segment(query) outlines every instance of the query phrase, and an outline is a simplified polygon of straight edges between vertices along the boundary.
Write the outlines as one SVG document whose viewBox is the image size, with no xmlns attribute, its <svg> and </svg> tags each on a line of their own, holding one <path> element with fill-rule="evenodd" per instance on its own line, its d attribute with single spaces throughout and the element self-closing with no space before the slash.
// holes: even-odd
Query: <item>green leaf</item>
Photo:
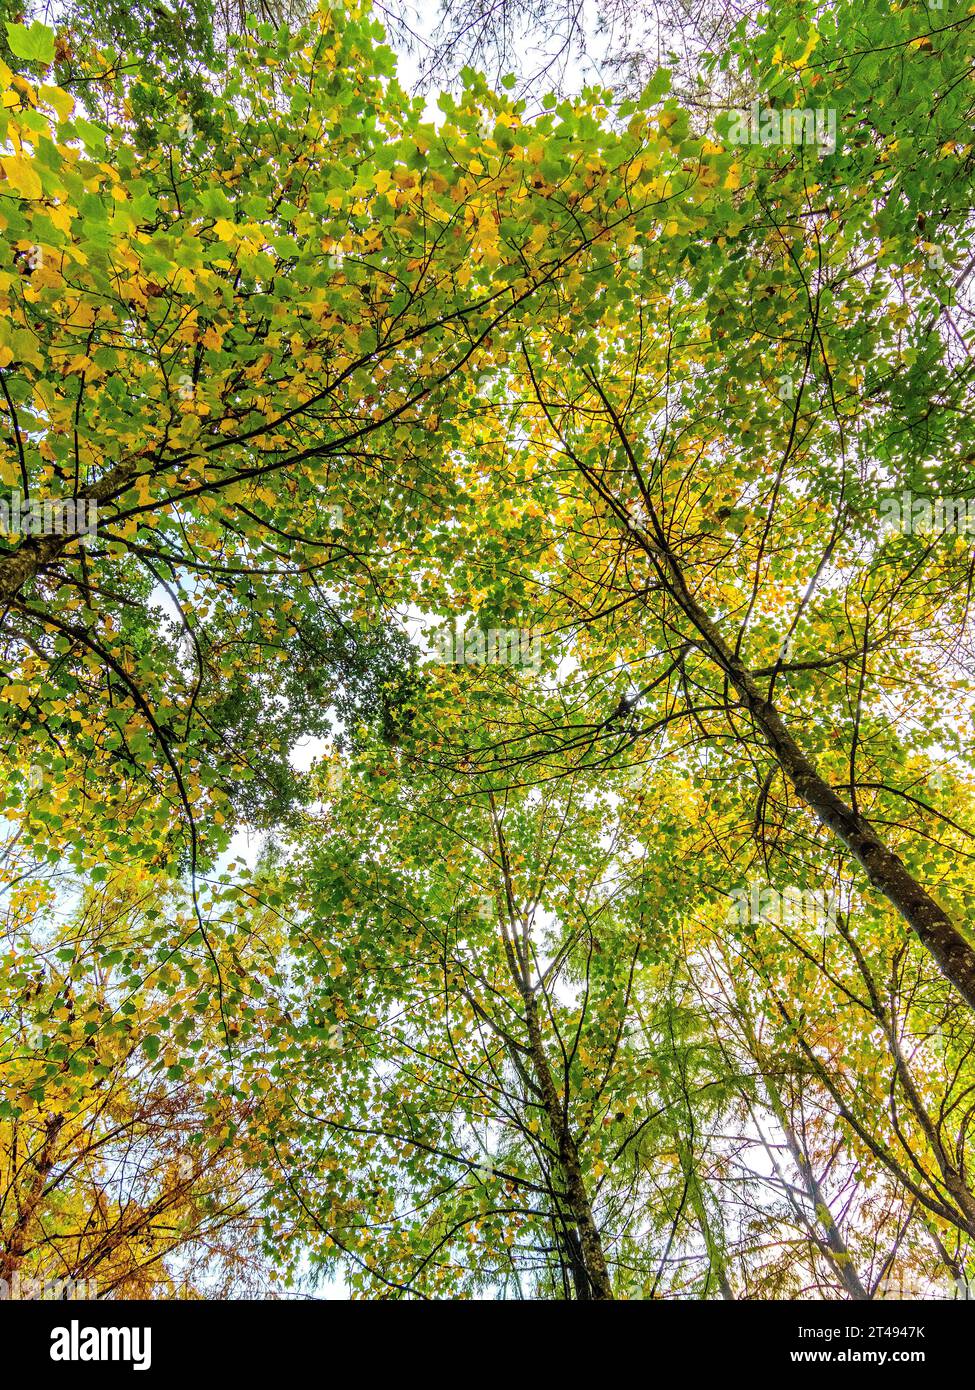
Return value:
<svg viewBox="0 0 975 1390">
<path fill-rule="evenodd" d="M 34 21 L 29 28 L 22 24 L 6 22 L 6 28 L 10 50 L 16 57 L 48 66 L 53 62 L 55 50 L 55 36 L 53 31 L 38 21 Z"/>
</svg>

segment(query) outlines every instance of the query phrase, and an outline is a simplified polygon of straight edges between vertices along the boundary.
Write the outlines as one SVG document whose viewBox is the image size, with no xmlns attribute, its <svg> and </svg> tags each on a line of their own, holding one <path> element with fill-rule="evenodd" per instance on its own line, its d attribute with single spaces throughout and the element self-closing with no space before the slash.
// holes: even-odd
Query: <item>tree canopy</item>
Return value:
<svg viewBox="0 0 975 1390">
<path fill-rule="evenodd" d="M 975 264 L 974 17 L 957 6 L 788 0 L 713 16 L 700 41 L 639 69 L 641 82 L 544 95 L 466 67 L 436 96 L 402 86 L 379 16 L 367 4 L 271 7 L 253 16 L 210 4 L 95 6 L 80 0 L 55 20 L 9 7 L 0 59 L 0 430 L 0 745 L 3 749 L 0 994 L 0 1277 L 91 1279 L 103 1295 L 224 1296 L 336 1280 L 355 1297 L 881 1298 L 892 1289 L 955 1290 L 975 1275 L 975 1191 L 970 1150 L 975 1058 L 972 544 L 975 510 L 971 285 Z"/>
</svg>

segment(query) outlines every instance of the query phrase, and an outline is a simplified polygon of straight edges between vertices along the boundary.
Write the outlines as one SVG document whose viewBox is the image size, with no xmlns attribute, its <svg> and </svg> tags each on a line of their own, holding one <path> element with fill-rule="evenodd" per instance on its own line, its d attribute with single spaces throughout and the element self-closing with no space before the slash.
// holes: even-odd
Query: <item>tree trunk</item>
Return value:
<svg viewBox="0 0 975 1390">
<path fill-rule="evenodd" d="M 54 1148 L 58 1134 L 64 1123 L 64 1116 L 51 1116 L 46 1123 L 45 1138 L 34 1162 L 35 1173 L 18 1204 L 18 1214 L 0 1257 L 0 1279 L 9 1284 L 27 1250 L 32 1225 L 44 1194 L 48 1176 L 54 1163 Z"/>
<path fill-rule="evenodd" d="M 574 1223 L 577 1242 L 573 1264 L 577 1296 L 585 1299 L 608 1300 L 614 1296 L 600 1236 L 593 1214 L 580 1163 L 578 1149 L 565 1115 L 544 1049 L 535 998 L 530 989 L 523 985 L 522 990 L 532 1063 L 548 1121 L 554 1138 L 565 1183 L 567 1203 Z M 571 1248 L 575 1245 L 567 1228 L 567 1237 Z M 585 1277 L 580 1280 L 578 1273 L 580 1264 Z"/>
<path fill-rule="evenodd" d="M 841 841 L 863 867 L 871 884 L 895 907 L 969 1006 L 975 1011 L 975 948 L 958 930 L 946 913 L 915 878 L 897 854 L 884 845 L 869 822 L 835 792 L 794 740 L 774 706 L 764 697 L 754 676 L 728 646 L 715 625 L 688 590 L 677 559 L 647 537 L 640 538 L 657 563 L 666 569 L 672 596 L 703 637 L 713 657 L 741 699 L 799 797 Z"/>
</svg>

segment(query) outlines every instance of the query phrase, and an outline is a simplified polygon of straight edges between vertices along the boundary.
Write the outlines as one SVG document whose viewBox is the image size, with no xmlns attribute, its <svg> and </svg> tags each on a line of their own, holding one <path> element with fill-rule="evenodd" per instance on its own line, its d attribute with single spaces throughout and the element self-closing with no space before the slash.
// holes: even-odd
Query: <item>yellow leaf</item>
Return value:
<svg viewBox="0 0 975 1390">
<path fill-rule="evenodd" d="M 22 198 L 33 200 L 42 197 L 41 182 L 31 163 L 22 156 L 12 155 L 0 159 L 8 183 Z"/>
<path fill-rule="evenodd" d="M 807 66 L 810 57 L 813 51 L 819 42 L 819 33 L 815 30 L 811 30 L 806 46 L 803 52 L 795 61 L 795 67 L 801 70 Z"/>
<path fill-rule="evenodd" d="M 60 122 L 69 118 L 74 109 L 74 99 L 67 93 L 58 87 L 42 85 L 39 90 L 39 98 L 56 111 Z"/>
<path fill-rule="evenodd" d="M 26 709 L 30 702 L 30 693 L 27 687 L 21 684 L 13 684 L 5 687 L 0 694 L 0 698 L 8 700 L 22 709 Z"/>
<path fill-rule="evenodd" d="M 50 266 L 44 265 L 33 272 L 31 279 L 31 290 L 38 290 L 46 287 L 57 288 L 63 285 L 64 281 L 59 272 Z"/>
<path fill-rule="evenodd" d="M 50 208 L 47 214 L 53 224 L 62 232 L 66 234 L 70 232 L 72 217 L 70 210 L 65 205 L 58 205 Z"/>
</svg>

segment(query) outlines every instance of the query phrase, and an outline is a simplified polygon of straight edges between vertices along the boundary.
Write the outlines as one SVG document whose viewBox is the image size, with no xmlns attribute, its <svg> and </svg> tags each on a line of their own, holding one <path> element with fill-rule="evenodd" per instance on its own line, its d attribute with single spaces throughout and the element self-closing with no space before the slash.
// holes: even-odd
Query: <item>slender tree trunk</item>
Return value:
<svg viewBox="0 0 975 1390">
<path fill-rule="evenodd" d="M 542 1096 L 542 1101 L 556 1146 L 565 1183 L 567 1203 L 574 1222 L 581 1264 L 589 1288 L 583 1292 L 580 1279 L 576 1278 L 577 1297 L 601 1300 L 613 1299 L 614 1295 L 598 1228 L 594 1218 L 582 1170 L 577 1146 L 556 1087 L 544 1048 L 535 997 L 526 985 L 522 989 L 533 1071 Z"/>
<path fill-rule="evenodd" d="M 54 1163 L 55 1143 L 64 1122 L 64 1116 L 53 1116 L 47 1121 L 43 1143 L 33 1163 L 35 1171 L 18 1204 L 18 1214 L 0 1256 L 0 1279 L 9 1283 L 27 1251 L 31 1228 L 45 1191 L 48 1176 Z"/>
<path fill-rule="evenodd" d="M 852 1261 L 852 1256 L 838 1227 L 811 1164 L 787 1118 L 773 1087 L 771 1091 L 773 1109 L 785 1136 L 787 1145 L 801 1176 L 809 1198 L 813 1204 L 817 1221 L 823 1231 L 836 1274 L 853 1300 L 870 1301 L 870 1294 L 862 1283 Z M 762 1077 L 768 1087 L 768 1077 Z"/>
<path fill-rule="evenodd" d="M 758 681 L 731 649 L 687 587 L 680 566 L 672 553 L 660 550 L 647 536 L 643 543 L 667 574 L 671 595 L 702 636 L 713 657 L 741 699 L 799 797 L 841 841 L 863 867 L 871 884 L 896 908 L 967 1003 L 975 1010 L 975 948 L 958 930 L 946 912 L 915 879 L 898 855 L 883 844 L 872 825 L 832 789 L 794 740 L 777 710 L 760 690 Z"/>
<path fill-rule="evenodd" d="M 681 1163 L 688 1186 L 689 1198 L 704 1237 L 711 1269 L 714 1274 L 722 1300 L 735 1301 L 735 1297 L 727 1277 L 723 1248 L 723 1241 L 719 1244 L 714 1235 L 704 1199 L 701 1184 L 689 1159 L 685 1162 L 685 1156 L 681 1151 Z"/>
<path fill-rule="evenodd" d="M 890 848 L 883 843 L 871 824 L 827 783 L 811 760 L 796 743 L 774 705 L 763 694 L 757 679 L 728 644 L 688 587 L 681 564 L 659 522 L 637 458 L 621 418 L 597 381 L 593 381 L 642 495 L 651 522 L 648 529 L 628 523 L 630 533 L 651 560 L 666 590 L 704 640 L 704 646 L 734 689 L 799 797 L 849 850 L 863 867 L 871 884 L 891 902 L 971 1008 L 975 1011 L 975 948 Z M 622 520 L 627 517 L 618 500 L 570 448 L 570 453 L 584 478 Z"/>
<path fill-rule="evenodd" d="M 662 1094 L 667 1105 L 675 1110 L 683 1106 L 682 1120 L 686 1116 L 685 1132 L 691 1136 L 689 1144 L 684 1142 L 682 1132 L 678 1130 L 675 1144 L 690 1205 L 698 1221 L 708 1255 L 710 1270 L 715 1277 L 723 1300 L 736 1301 L 727 1276 L 725 1252 L 725 1234 L 722 1228 L 720 1242 L 716 1240 L 705 1202 L 704 1189 L 694 1162 L 693 1138 L 695 1130 L 689 1094 L 682 1074 L 681 1095 L 677 1096 L 661 1073 Z M 637 1009 L 642 1027 L 647 1027 L 642 1011 Z"/>
<path fill-rule="evenodd" d="M 564 1233 L 578 1298 L 611 1300 L 614 1296 L 601 1239 L 585 1183 L 578 1148 L 550 1068 L 543 1040 L 526 937 L 526 925 L 517 907 L 515 885 L 503 826 L 492 794 L 490 798 L 491 817 L 505 889 L 498 905 L 498 916 L 509 973 L 522 999 L 531 1066 L 551 1133 L 554 1140 L 565 1191 L 565 1198 L 575 1229 L 566 1224 Z"/>
<path fill-rule="evenodd" d="M 731 976 L 737 1009 L 748 1049 L 758 1068 L 774 1116 L 786 1140 L 786 1144 L 797 1168 L 814 1211 L 816 1222 L 823 1233 L 831 1263 L 837 1276 L 852 1299 L 860 1301 L 870 1301 L 871 1295 L 860 1279 L 843 1236 L 833 1217 L 830 1207 L 807 1154 L 793 1128 L 780 1093 L 766 1066 L 763 1048 L 756 1034 L 738 982 Z"/>
</svg>

